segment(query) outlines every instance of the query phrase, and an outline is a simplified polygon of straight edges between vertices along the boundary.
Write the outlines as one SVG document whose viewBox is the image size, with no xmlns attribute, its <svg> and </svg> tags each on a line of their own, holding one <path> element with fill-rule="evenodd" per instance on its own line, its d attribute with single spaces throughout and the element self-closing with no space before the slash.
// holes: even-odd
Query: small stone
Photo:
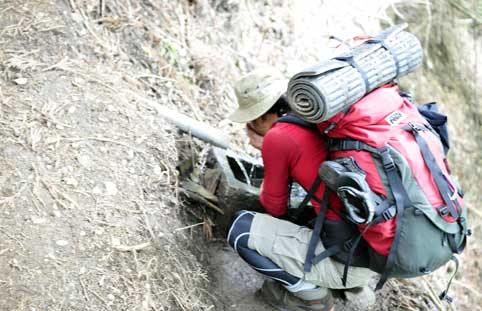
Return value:
<svg viewBox="0 0 482 311">
<path fill-rule="evenodd" d="M 80 155 L 78 158 L 79 163 L 84 167 L 87 168 L 91 167 L 91 158 L 87 155 Z"/>
<path fill-rule="evenodd" d="M 102 235 L 105 231 L 103 228 L 99 227 L 98 229 L 97 227 L 94 231 L 95 234 L 98 235 Z"/>
<path fill-rule="evenodd" d="M 84 231 L 80 231 L 79 235 L 83 237 L 86 236 L 86 232 Z"/>
<path fill-rule="evenodd" d="M 42 217 L 38 217 L 34 216 L 31 219 L 33 224 L 41 224 L 46 222 L 46 219 Z"/>
<path fill-rule="evenodd" d="M 68 245 L 70 243 L 66 240 L 57 240 L 56 243 L 57 245 L 63 247 Z"/>
<path fill-rule="evenodd" d="M 119 238 L 115 238 L 115 237 L 111 239 L 112 246 L 116 247 L 114 246 L 118 246 L 122 243 L 120 243 L 120 239 Z"/>
<path fill-rule="evenodd" d="M 115 111 L 115 107 L 112 105 L 107 105 L 107 107 L 106 107 L 108 111 L 113 112 Z"/>
<path fill-rule="evenodd" d="M 18 85 L 23 85 L 27 84 L 28 81 L 27 78 L 25 78 L 21 77 L 23 78 L 18 78 L 14 80 L 13 81 Z"/>
<path fill-rule="evenodd" d="M 64 179 L 64 180 L 66 184 L 71 186 L 76 187 L 78 186 L 78 181 L 75 179 L 71 177 L 68 177 Z"/>
<path fill-rule="evenodd" d="M 133 150 L 129 149 L 128 151 L 127 149 L 127 158 L 130 160 L 134 159 L 135 154 Z"/>
<path fill-rule="evenodd" d="M 81 267 L 79 271 L 79 274 L 83 274 L 87 271 L 85 267 Z"/>
<path fill-rule="evenodd" d="M 104 183 L 106 190 L 106 195 L 113 196 L 117 194 L 118 192 L 117 188 L 115 183 L 108 181 Z"/>
<path fill-rule="evenodd" d="M 111 294 L 108 294 L 107 297 L 109 300 L 114 300 L 115 298 L 115 296 Z"/>
<path fill-rule="evenodd" d="M 156 165 L 153 170 L 155 175 L 158 176 L 160 176 L 162 171 L 163 170 L 159 167 L 161 166 Z"/>
<path fill-rule="evenodd" d="M 54 216 L 59 218 L 60 217 L 62 216 L 61 212 L 57 210 L 54 210 L 53 213 Z"/>
<path fill-rule="evenodd" d="M 98 195 L 102 194 L 102 190 L 99 186 L 95 186 L 92 191 L 94 195 L 95 194 Z"/>
</svg>

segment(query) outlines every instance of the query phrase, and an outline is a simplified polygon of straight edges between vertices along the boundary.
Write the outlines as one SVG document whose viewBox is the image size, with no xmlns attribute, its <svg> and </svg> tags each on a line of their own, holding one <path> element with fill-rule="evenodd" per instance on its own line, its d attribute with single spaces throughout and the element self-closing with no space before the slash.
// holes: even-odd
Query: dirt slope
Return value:
<svg viewBox="0 0 482 311">
<path fill-rule="evenodd" d="M 185 230 L 174 231 L 184 226 L 176 217 L 178 205 L 176 172 L 177 150 L 172 129 L 155 116 L 152 108 L 135 101 L 140 83 L 130 76 L 144 73 L 135 67 L 120 46 L 110 47 L 90 33 L 80 13 L 73 13 L 64 1 L 12 1 L 2 1 L 0 8 L 1 76 L 0 137 L 0 310 L 188 310 L 205 309 L 211 304 L 204 298 L 205 274 L 191 253 L 183 248 Z"/>
</svg>

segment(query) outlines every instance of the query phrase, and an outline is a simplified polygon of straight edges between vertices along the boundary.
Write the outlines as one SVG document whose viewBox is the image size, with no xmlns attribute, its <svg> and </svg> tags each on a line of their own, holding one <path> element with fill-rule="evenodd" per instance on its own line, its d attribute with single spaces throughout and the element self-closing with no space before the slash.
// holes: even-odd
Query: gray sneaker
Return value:
<svg viewBox="0 0 482 311">
<path fill-rule="evenodd" d="M 311 290 L 306 290 L 294 293 L 292 293 L 287 290 L 278 282 L 274 280 L 269 279 L 264 281 L 263 285 L 260 290 L 261 296 L 272 306 L 276 309 L 282 311 L 327 311 L 332 310 L 333 304 L 333 298 L 330 290 L 323 288 L 318 288 Z"/>
</svg>

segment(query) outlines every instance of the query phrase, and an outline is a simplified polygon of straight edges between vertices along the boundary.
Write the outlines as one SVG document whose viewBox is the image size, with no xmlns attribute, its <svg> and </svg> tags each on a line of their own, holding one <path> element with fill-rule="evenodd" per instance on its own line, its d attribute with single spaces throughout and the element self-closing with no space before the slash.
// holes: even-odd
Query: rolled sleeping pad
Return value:
<svg viewBox="0 0 482 311">
<path fill-rule="evenodd" d="M 397 78 L 405 75 L 415 70 L 422 64 L 423 54 L 420 42 L 414 34 L 404 31 L 406 24 L 391 27 L 353 49 L 349 52 L 323 62 L 296 74 L 290 80 L 288 86 L 288 101 L 292 110 L 307 122 L 317 123 L 327 120 L 339 112 L 345 111 L 354 103 L 373 90 Z"/>
</svg>

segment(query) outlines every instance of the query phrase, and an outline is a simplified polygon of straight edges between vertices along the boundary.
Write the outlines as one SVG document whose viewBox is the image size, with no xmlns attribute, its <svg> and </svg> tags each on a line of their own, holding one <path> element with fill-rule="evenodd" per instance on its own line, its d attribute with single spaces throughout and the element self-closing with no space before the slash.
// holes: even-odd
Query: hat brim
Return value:
<svg viewBox="0 0 482 311">
<path fill-rule="evenodd" d="M 284 87 L 280 87 L 278 92 L 267 96 L 257 103 L 249 107 L 239 108 L 230 115 L 228 117 L 231 121 L 240 123 L 244 123 L 252 121 L 260 117 L 267 112 L 286 91 Z M 280 85 L 285 85 L 288 83 L 285 81 L 280 81 Z"/>
</svg>

